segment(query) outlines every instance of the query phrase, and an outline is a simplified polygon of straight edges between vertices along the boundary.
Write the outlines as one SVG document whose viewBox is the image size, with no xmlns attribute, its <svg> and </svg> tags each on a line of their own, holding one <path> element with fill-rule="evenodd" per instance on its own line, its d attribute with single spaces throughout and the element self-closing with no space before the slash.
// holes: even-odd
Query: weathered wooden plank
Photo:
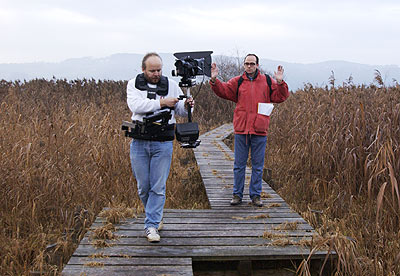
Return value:
<svg viewBox="0 0 400 276">
<path fill-rule="evenodd" d="M 173 213 L 169 214 L 164 212 L 164 218 L 163 220 L 165 224 L 176 222 L 183 223 L 203 223 L 205 218 L 209 222 L 214 222 L 221 223 L 221 219 L 229 220 L 227 219 L 236 220 L 247 220 L 252 221 L 257 223 L 260 222 L 259 219 L 280 218 L 282 219 L 287 218 L 295 218 L 302 219 L 302 217 L 296 213 L 291 211 L 287 208 L 284 210 L 276 210 L 270 211 L 270 209 L 255 209 L 250 212 L 242 209 L 238 211 L 233 208 L 224 212 L 217 213 L 213 212 L 208 212 L 203 214 L 199 214 L 190 216 L 190 213 L 185 214 Z M 144 218 L 142 215 L 137 218 L 129 218 L 121 222 L 120 225 L 138 223 L 143 223 Z M 98 217 L 93 224 L 92 228 L 101 226 L 106 222 L 106 218 Z M 265 218 L 262 216 L 268 216 Z M 117 224 L 116 227 L 120 227 Z"/>
<path fill-rule="evenodd" d="M 231 152 L 231 149 L 227 150 L 224 146 L 219 143 L 215 139 L 211 139 L 209 140 L 204 140 L 204 145 L 203 143 L 202 147 L 199 147 L 194 151 L 195 155 L 198 154 L 206 153 L 211 152 L 219 153 L 224 152 Z M 222 148 L 222 152 L 221 150 Z"/>
<path fill-rule="evenodd" d="M 234 153 L 230 152 L 226 152 L 223 154 L 222 155 L 220 151 L 215 151 L 211 152 L 204 152 L 195 154 L 196 160 L 200 162 L 206 161 L 204 162 L 206 162 L 218 160 L 226 160 L 226 157 L 234 157 Z"/>
<path fill-rule="evenodd" d="M 202 179 L 204 183 L 203 184 L 207 186 L 207 184 L 214 184 L 212 183 L 219 184 L 223 184 L 221 183 L 233 185 L 234 181 L 234 177 L 232 173 L 228 171 L 224 173 L 207 171 L 208 172 L 202 172 Z M 249 175 L 246 179 L 245 185 L 248 187 L 250 180 L 250 173 Z M 263 183 L 263 188 L 269 189 L 268 185 Z"/>
<path fill-rule="evenodd" d="M 253 205 L 249 199 L 244 199 L 241 205 L 239 206 L 233 206 L 232 207 L 230 203 L 231 199 L 219 200 L 221 199 L 215 199 L 215 201 L 212 197 L 209 201 L 211 208 L 216 208 L 221 207 L 229 209 L 235 209 L 235 207 L 236 207 L 236 210 L 243 209 L 253 210 L 254 209 L 268 209 L 268 206 L 273 206 L 277 204 L 281 205 L 282 206 L 288 206 L 286 202 L 278 200 L 274 200 L 268 201 L 263 200 L 263 206 L 261 207 L 257 207 Z"/>
<path fill-rule="evenodd" d="M 169 230 L 164 228 L 160 233 L 162 238 L 176 238 L 183 237 L 181 238 L 194 237 L 233 237 L 237 238 L 244 237 L 260 237 L 264 234 L 265 230 L 215 230 L 211 231 L 205 230 L 199 231 L 177 230 Z M 284 237 L 298 237 L 311 236 L 316 234 L 315 230 L 268 230 L 269 233 L 276 234 L 284 235 Z M 144 233 L 143 229 L 138 230 L 126 229 L 127 230 L 121 229 L 114 233 L 119 236 L 130 237 L 144 237 Z M 92 234 L 89 231 L 84 237 L 88 237 Z"/>
<path fill-rule="evenodd" d="M 174 219 L 181 221 L 188 219 L 194 220 L 198 219 L 208 219 L 211 215 L 215 219 L 229 219 L 229 218 L 237 220 L 238 218 L 247 219 L 255 219 L 262 218 L 263 215 L 267 216 L 267 218 L 302 218 L 299 214 L 295 212 L 286 211 L 276 212 L 272 212 L 265 210 L 261 212 L 240 212 L 208 213 L 192 215 L 188 213 L 184 214 L 175 213 L 171 214 L 164 214 L 163 221 L 165 223 L 173 223 Z M 121 223 L 143 222 L 144 216 L 142 215 L 137 218 L 133 219 L 131 218 Z M 102 223 L 106 222 L 106 218 L 98 218 L 94 221 L 97 223 Z M 200 223 L 200 220 L 197 222 Z"/>
<path fill-rule="evenodd" d="M 187 225 L 194 225 L 196 224 L 204 227 L 205 228 L 210 226 L 210 224 L 217 225 L 223 228 L 231 226 L 234 227 L 236 226 L 245 228 L 250 227 L 246 225 L 251 224 L 273 225 L 277 226 L 284 223 L 297 223 L 297 225 L 304 224 L 308 224 L 304 219 L 300 217 L 292 218 L 259 218 L 261 219 L 251 218 L 238 217 L 233 219 L 215 218 L 210 219 L 204 218 L 192 219 L 194 220 L 188 218 L 183 224 L 180 218 L 172 218 L 167 221 L 166 219 L 164 225 L 169 227 L 173 225 L 177 225 L 181 224 L 182 226 Z M 137 224 L 143 226 L 143 221 L 137 221 L 133 222 L 120 224 L 116 226 L 119 229 L 123 229 Z M 102 225 L 100 223 L 100 228 Z"/>
<path fill-rule="evenodd" d="M 232 157 L 234 156 L 231 156 L 227 154 L 228 155 L 221 155 L 217 157 L 217 155 L 208 158 L 208 156 L 202 156 L 205 158 L 200 158 L 196 159 L 199 166 L 204 164 L 207 165 L 211 164 L 218 165 L 227 165 L 231 166 L 233 165 L 233 161 Z"/>
<path fill-rule="evenodd" d="M 212 216 L 221 214 L 221 210 L 207 209 L 164 209 L 164 217 L 184 216 L 195 217 L 193 216 L 198 216 L 203 217 L 203 215 L 209 216 L 208 215 Z M 248 209 L 244 209 L 238 208 L 235 210 L 227 210 L 226 214 L 227 213 L 241 213 L 246 214 L 257 213 L 284 212 L 295 212 L 294 210 L 289 207 L 272 207 L 267 209 L 257 208 L 255 209 L 250 213 Z M 239 206 L 234 206 L 237 207 Z"/>
<path fill-rule="evenodd" d="M 275 207 L 271 208 L 256 208 L 250 209 L 244 208 L 232 208 L 222 212 L 220 210 L 212 209 L 203 209 L 201 213 L 197 212 L 194 210 L 179 210 L 182 212 L 176 212 L 164 211 L 164 222 L 170 222 L 168 218 L 181 218 L 183 222 L 187 218 L 207 218 L 211 217 L 215 219 L 222 218 L 228 218 L 239 217 L 248 218 L 253 216 L 266 215 L 272 218 L 277 217 L 292 217 L 297 218 L 301 217 L 298 214 L 288 207 L 280 207 L 278 208 Z M 145 215 L 141 214 L 136 218 L 128 218 L 121 222 L 123 224 L 135 222 L 143 222 L 144 216 Z M 102 217 L 97 217 L 94 223 L 102 223 L 106 222 L 106 219 Z"/>
<path fill-rule="evenodd" d="M 108 276 L 113 275 L 128 276 L 153 276 L 157 275 L 180 276 L 192 276 L 193 274 L 192 266 L 108 266 L 100 267 L 78 266 L 72 266 L 67 265 L 63 271 L 62 275 L 70 275 L 101 276 Z"/>
<path fill-rule="evenodd" d="M 246 217 L 238 216 L 233 216 L 224 218 L 218 217 L 207 218 L 197 217 L 192 218 L 188 217 L 183 220 L 180 218 L 165 218 L 165 225 L 170 224 L 180 224 L 184 225 L 189 224 L 200 224 L 206 227 L 212 224 L 216 224 L 223 225 L 228 224 L 230 225 L 235 224 L 239 225 L 250 224 L 280 224 L 288 222 L 293 223 L 307 223 L 303 218 L 299 217 L 269 217 L 265 218 L 263 217 L 255 218 L 251 216 Z M 136 224 L 143 224 L 143 219 L 137 219 L 131 221 L 123 222 L 115 226 L 119 228 L 125 226 L 129 227 L 129 225 Z"/>
<path fill-rule="evenodd" d="M 141 266 L 145 266 L 143 265 L 150 266 L 154 265 L 157 266 L 192 266 L 192 258 L 173 258 L 157 257 L 159 258 L 149 257 L 145 258 L 139 257 L 132 257 L 128 256 L 120 257 L 111 257 L 105 254 L 98 254 L 97 256 L 93 255 L 89 257 L 78 257 L 72 256 L 69 261 L 68 265 L 82 265 L 86 264 L 90 262 L 100 262 L 106 265 L 118 265 Z"/>
<path fill-rule="evenodd" d="M 218 196 L 223 199 L 227 198 L 231 199 L 232 197 L 232 191 L 233 185 L 229 184 L 225 184 L 224 186 L 222 185 L 219 187 L 207 187 L 206 189 L 208 197 L 209 196 Z M 261 199 L 265 200 L 272 199 L 279 199 L 283 200 L 278 194 L 267 191 L 264 190 L 263 192 L 268 194 L 268 197 L 262 196 L 261 195 Z M 248 192 L 244 192 L 243 197 L 244 199 L 249 198 L 250 198 Z"/>
<path fill-rule="evenodd" d="M 304 247 L 288 245 L 289 246 L 192 246 L 159 246 L 151 244 L 153 246 L 113 246 L 106 248 L 107 255 L 112 256 L 151 257 L 161 257 L 165 256 L 174 257 L 182 257 L 191 256 L 193 261 L 202 260 L 238 260 L 251 259 L 258 260 L 281 259 L 302 259 L 309 256 L 310 252 L 310 249 Z M 95 248 L 91 245 L 79 245 L 73 256 L 77 257 L 81 256 L 82 257 L 88 256 L 94 253 L 100 253 L 105 252 L 104 248 Z M 326 251 L 317 251 L 312 256 L 312 258 L 324 258 L 328 252 Z"/>
<path fill-rule="evenodd" d="M 222 211 L 226 209 L 230 211 L 237 210 L 234 206 L 230 206 L 226 204 L 213 204 L 212 207 L 213 209 Z M 256 207 L 251 205 L 251 203 L 249 203 L 248 206 L 244 207 L 241 207 L 241 210 L 246 210 L 246 209 L 250 210 L 254 210 L 258 209 L 263 210 L 268 210 L 268 206 L 264 204 L 264 206 L 262 207 Z M 288 206 L 287 203 L 278 203 L 284 206 Z M 247 205 L 246 202 L 245 204 Z M 274 202 L 273 204 L 275 204 Z"/>
<path fill-rule="evenodd" d="M 219 196 L 217 198 L 217 196 L 209 200 L 211 203 L 211 201 L 214 203 L 222 203 L 226 204 L 226 202 L 228 202 L 230 206 L 230 202 L 232 198 L 232 196 L 227 197 L 223 198 Z M 284 203 L 285 201 L 281 198 L 275 197 L 271 197 L 273 198 L 263 198 L 262 200 L 264 204 L 273 203 Z M 241 200 L 246 200 L 246 197 L 245 197 Z M 247 199 L 250 203 L 250 198 L 248 198 Z"/>
<path fill-rule="evenodd" d="M 232 198 L 233 190 L 233 185 L 231 184 L 225 183 L 221 183 L 221 184 L 214 185 L 216 184 L 208 185 L 210 186 L 205 185 L 205 189 L 209 197 L 218 196 L 219 196 L 223 199 L 227 198 L 231 199 Z M 264 190 L 262 191 L 270 195 L 267 197 L 262 197 L 263 200 L 273 199 L 277 199 L 284 200 L 278 194 L 274 194 L 270 193 L 270 190 Z M 250 199 L 250 197 L 248 191 L 244 191 L 243 194 L 243 199 Z"/>
<path fill-rule="evenodd" d="M 198 166 L 202 166 L 201 171 L 202 172 L 206 173 L 207 171 L 212 172 L 230 172 L 230 174 L 233 174 L 233 165 L 232 161 L 224 160 L 220 161 L 204 161 L 203 165 L 202 162 L 198 162 Z"/>
<path fill-rule="evenodd" d="M 208 196 L 208 193 L 213 196 L 213 193 L 218 193 L 227 197 L 232 197 L 233 188 L 233 184 L 232 184 L 224 179 L 219 179 L 219 181 L 217 180 L 212 181 L 214 182 L 209 182 L 205 184 L 204 185 Z M 274 197 L 273 195 L 272 198 L 282 198 L 276 193 L 271 192 L 273 191 L 267 187 L 261 191 L 268 193 L 273 193 Z M 248 185 L 246 185 L 245 189 L 243 192 L 243 198 L 249 198 L 249 196 Z"/>
<path fill-rule="evenodd" d="M 215 223 L 211 224 L 189 224 L 180 223 L 176 224 L 166 224 L 164 227 L 165 230 L 170 229 L 176 229 L 188 231 L 208 231 L 213 230 L 211 231 L 218 230 L 222 231 L 233 230 L 269 230 L 274 229 L 283 224 L 279 223 L 248 223 L 226 224 Z M 143 230 L 143 224 L 139 223 L 132 224 L 123 224 L 116 227 L 119 230 L 126 230 L 130 229 L 135 230 Z M 312 230 L 313 228 L 309 225 L 305 223 L 300 223 L 296 225 L 298 230 Z M 101 224 L 95 224 L 91 227 L 96 227 L 101 226 Z"/>
<path fill-rule="evenodd" d="M 221 170 L 219 171 L 225 170 L 229 171 L 229 169 L 232 173 L 233 167 L 233 163 L 232 161 L 228 161 L 226 160 L 225 162 L 218 164 L 214 164 L 211 166 L 215 169 L 212 169 L 217 171 Z M 207 165 L 211 164 L 211 161 L 210 161 L 206 163 L 208 164 Z"/>
<path fill-rule="evenodd" d="M 227 195 L 225 190 L 225 195 L 223 190 L 219 191 L 214 191 L 210 192 L 208 196 L 210 201 L 212 201 L 211 200 L 215 202 L 217 200 L 224 201 L 224 203 L 229 201 L 229 205 L 232 198 L 232 195 Z M 281 198 L 277 196 L 270 196 L 266 198 L 264 197 L 260 199 L 265 203 L 278 202 L 285 202 L 284 199 Z M 242 200 L 250 201 L 250 199 L 249 195 L 244 194 Z M 207 193 L 209 192 L 207 189 Z"/>
<path fill-rule="evenodd" d="M 222 181 L 218 184 L 215 184 L 215 182 L 210 182 L 206 184 L 213 184 L 215 185 L 210 185 L 207 189 L 210 194 L 215 193 L 219 193 L 229 197 L 233 196 L 231 191 L 227 192 L 226 190 L 229 189 L 233 190 L 233 184 L 226 181 Z M 273 197 L 278 197 L 280 198 L 279 194 L 277 193 L 272 189 L 267 186 L 263 186 L 262 192 L 263 192 L 267 193 Z M 243 191 L 244 195 L 248 195 L 248 189 L 247 189 Z"/>
<path fill-rule="evenodd" d="M 233 246 L 231 245 L 240 246 L 271 246 L 276 240 L 286 238 L 286 237 L 282 237 L 278 237 L 274 239 L 267 239 L 260 237 L 242 237 L 239 239 L 236 237 L 188 237 L 187 238 L 181 237 L 176 238 L 162 238 L 161 241 L 156 245 L 161 246 Z M 119 237 L 118 239 L 109 241 L 112 245 L 113 244 L 120 246 L 151 246 L 143 234 L 141 237 Z M 304 237 L 287 237 L 287 239 L 293 244 L 297 244 L 301 241 L 312 241 L 312 236 L 306 236 Z M 86 237 L 82 239 L 80 244 L 85 245 L 92 245 L 93 241 Z"/>
<path fill-rule="evenodd" d="M 228 210 L 254 210 L 258 209 L 262 210 L 264 209 L 268 210 L 270 205 L 271 206 L 275 206 L 275 204 L 278 204 L 283 207 L 289 207 L 289 205 L 285 202 L 278 202 L 274 203 L 264 204 L 263 207 L 256 207 L 252 205 L 250 201 L 244 200 L 240 207 L 236 206 L 230 206 L 230 201 L 227 200 L 226 202 L 212 202 L 211 207 L 214 209 L 218 209 L 220 210 L 225 208 Z"/>
</svg>

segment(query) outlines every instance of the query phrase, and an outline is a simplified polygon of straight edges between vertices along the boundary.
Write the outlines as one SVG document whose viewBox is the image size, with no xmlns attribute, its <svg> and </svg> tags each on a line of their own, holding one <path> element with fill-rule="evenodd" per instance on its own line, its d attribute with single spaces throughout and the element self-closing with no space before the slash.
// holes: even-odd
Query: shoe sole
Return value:
<svg viewBox="0 0 400 276">
<path fill-rule="evenodd" d="M 160 239 L 156 240 L 154 240 L 146 239 L 151 243 L 156 243 L 160 242 Z"/>
<path fill-rule="evenodd" d="M 156 239 L 151 239 L 147 237 L 147 240 L 151 243 L 155 243 L 160 242 L 160 238 Z"/>
</svg>

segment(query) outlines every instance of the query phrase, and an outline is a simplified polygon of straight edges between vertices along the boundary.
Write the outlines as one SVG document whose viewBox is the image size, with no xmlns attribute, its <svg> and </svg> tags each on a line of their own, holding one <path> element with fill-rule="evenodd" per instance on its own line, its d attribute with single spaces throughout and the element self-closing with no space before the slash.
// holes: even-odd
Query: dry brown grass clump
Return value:
<svg viewBox="0 0 400 276">
<path fill-rule="evenodd" d="M 92 229 L 92 232 L 90 238 L 93 239 L 103 239 L 114 240 L 118 238 L 118 236 L 113 233 L 117 230 L 116 229 L 115 227 L 112 223 L 108 223 L 100 227 L 98 227 L 94 229 Z"/>
<path fill-rule="evenodd" d="M 97 253 L 89 255 L 88 257 L 93 259 L 98 258 L 102 259 L 106 258 L 110 258 L 110 256 L 106 255 L 105 256 L 103 252 L 99 253 Z"/>
<path fill-rule="evenodd" d="M 104 265 L 104 263 L 98 262 L 87 262 L 89 263 L 85 263 L 84 266 L 93 267 L 103 267 Z"/>
<path fill-rule="evenodd" d="M 111 247 L 115 245 L 115 243 L 112 243 L 107 240 L 103 239 L 95 239 L 91 241 L 91 244 L 96 248 L 104 248 Z"/>
<path fill-rule="evenodd" d="M 271 198 L 273 197 L 269 194 L 265 192 L 261 192 L 261 198 L 265 199 L 267 198 Z"/>
<path fill-rule="evenodd" d="M 275 227 L 274 226 L 274 230 L 297 230 L 298 228 L 298 223 L 296 222 L 285 222 L 281 224 Z"/>
<path fill-rule="evenodd" d="M 270 204 L 269 204 L 265 207 L 268 208 L 280 207 L 283 205 L 280 203 L 272 203 Z"/>
<path fill-rule="evenodd" d="M 268 231 L 264 231 L 263 236 L 263 238 L 268 239 L 282 238 L 287 235 L 280 233 L 275 233 Z"/>
<path fill-rule="evenodd" d="M 98 215 L 100 217 L 106 218 L 107 222 L 111 224 L 118 224 L 123 220 L 127 218 L 130 218 L 137 217 L 136 215 L 137 211 L 133 208 L 130 208 L 126 206 L 127 205 L 122 203 L 112 207 L 103 209 Z"/>
<path fill-rule="evenodd" d="M 268 218 L 271 217 L 267 214 L 261 214 L 259 215 L 250 216 L 242 217 L 234 216 L 231 218 L 238 220 L 245 220 L 260 219 Z"/>
</svg>

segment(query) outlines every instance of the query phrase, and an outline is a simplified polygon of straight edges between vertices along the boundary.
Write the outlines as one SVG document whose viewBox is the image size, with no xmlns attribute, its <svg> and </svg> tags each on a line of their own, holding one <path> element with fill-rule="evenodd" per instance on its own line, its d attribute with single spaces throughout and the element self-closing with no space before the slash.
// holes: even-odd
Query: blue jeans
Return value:
<svg viewBox="0 0 400 276">
<path fill-rule="evenodd" d="M 153 227 L 157 228 L 163 216 L 163 209 L 165 201 L 166 182 L 169 174 L 172 156 L 173 146 L 173 141 L 162 141 L 164 142 L 133 139 L 130 146 L 130 156 L 133 174 L 137 180 L 138 194 L 145 207 L 145 221 L 144 219 L 145 228 Z"/>
<path fill-rule="evenodd" d="M 245 181 L 245 172 L 248 156 L 249 150 L 251 150 L 251 157 L 252 171 L 250 184 L 249 188 L 249 192 L 250 198 L 261 195 L 262 187 L 262 178 L 267 137 L 265 136 L 253 135 L 235 134 L 234 151 L 234 182 L 233 195 L 237 195 L 241 198 L 243 198 L 243 193 Z"/>
</svg>

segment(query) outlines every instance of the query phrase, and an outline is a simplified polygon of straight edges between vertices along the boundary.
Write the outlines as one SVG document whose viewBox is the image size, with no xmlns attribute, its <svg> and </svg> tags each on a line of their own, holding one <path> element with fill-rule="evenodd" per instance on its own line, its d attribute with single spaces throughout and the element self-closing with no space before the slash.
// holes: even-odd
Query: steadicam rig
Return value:
<svg viewBox="0 0 400 276">
<path fill-rule="evenodd" d="M 161 139 L 173 140 L 174 134 L 173 124 L 168 123 L 171 117 L 171 109 L 167 108 L 143 117 L 143 121 L 135 121 L 131 122 L 123 121 L 122 128 L 125 132 L 125 136 L 133 138 L 154 140 Z M 186 95 L 180 95 L 179 100 L 191 98 L 190 92 L 190 88 L 196 84 L 196 76 L 201 75 L 211 77 L 211 55 L 212 51 L 205 51 L 201 52 L 182 52 L 173 54 L 177 59 L 175 63 L 176 69 L 172 73 L 173 76 L 180 76 L 181 80 L 179 86 L 186 89 Z M 200 145 L 199 134 L 199 128 L 197 123 L 192 121 L 191 105 L 187 105 L 188 115 L 188 123 L 175 124 L 175 135 L 182 148 L 194 148 Z M 148 89 L 146 81 L 143 77 L 134 83 L 139 85 L 139 90 L 144 90 Z M 152 91 L 147 90 L 149 94 Z M 138 75 L 137 79 L 142 75 Z M 198 90 L 200 91 L 201 85 Z"/>
</svg>

